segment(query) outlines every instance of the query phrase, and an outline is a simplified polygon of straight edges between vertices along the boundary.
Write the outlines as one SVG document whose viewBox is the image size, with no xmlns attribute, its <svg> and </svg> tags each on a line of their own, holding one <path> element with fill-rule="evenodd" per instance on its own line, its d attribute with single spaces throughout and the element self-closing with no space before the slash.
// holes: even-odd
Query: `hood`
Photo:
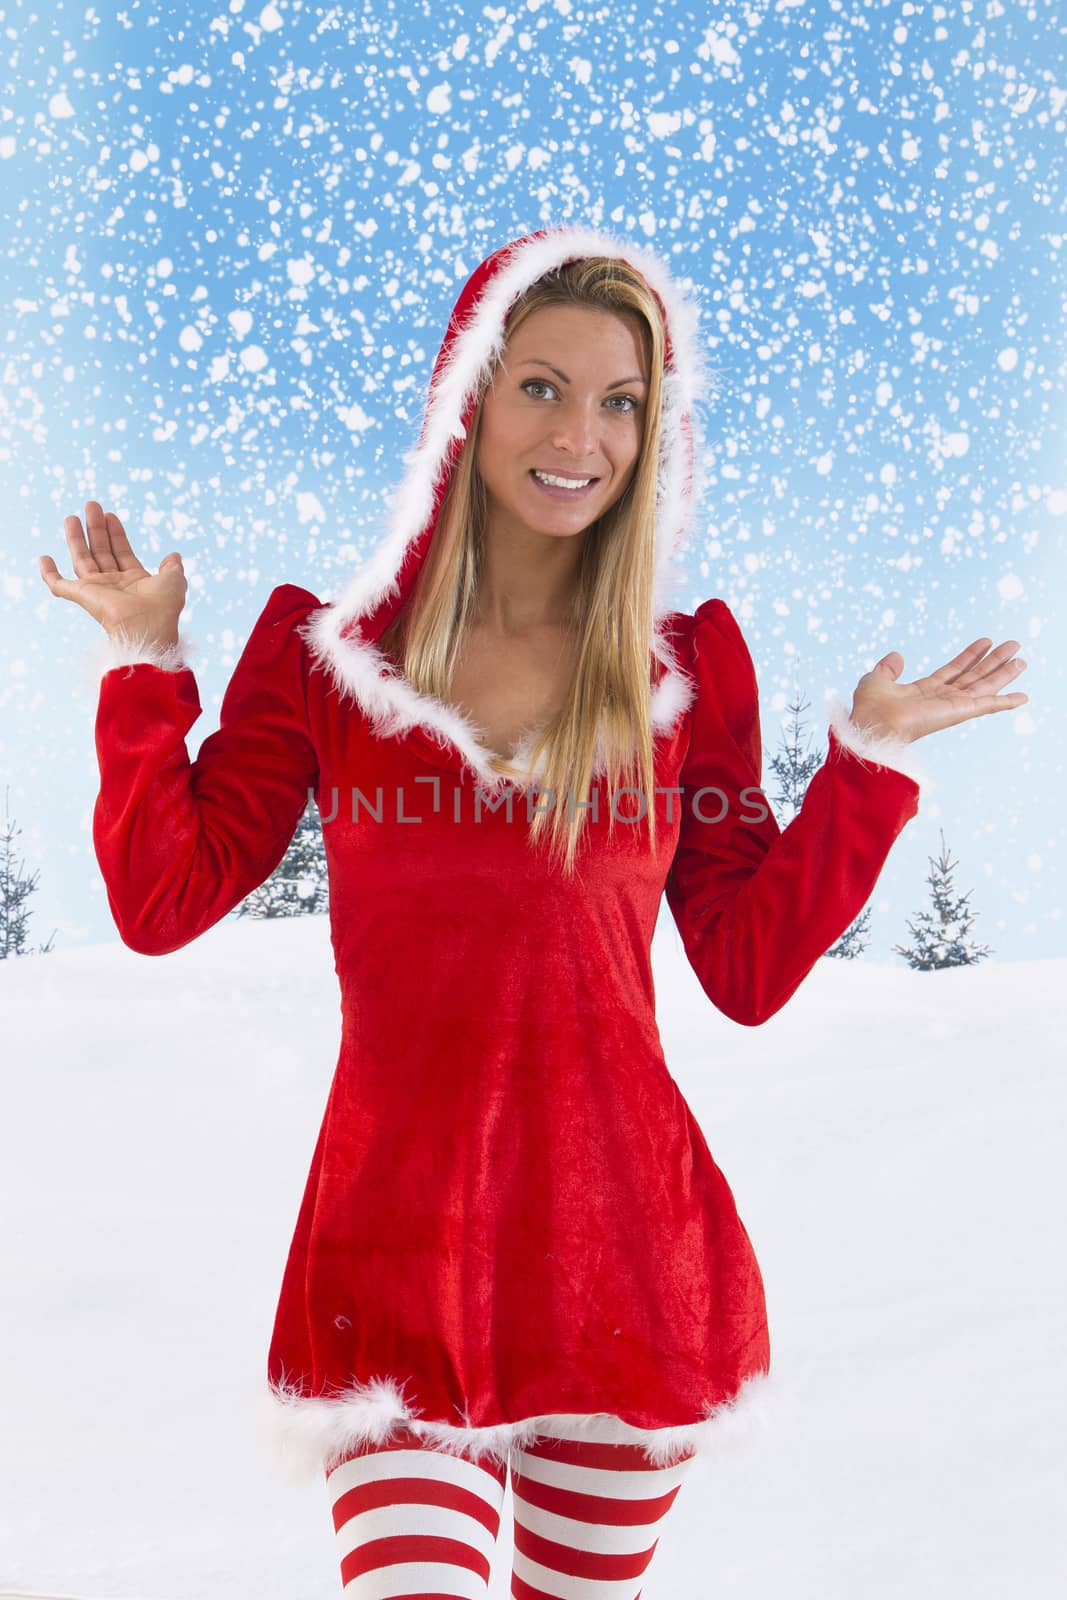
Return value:
<svg viewBox="0 0 1067 1600">
<path fill-rule="evenodd" d="M 654 253 L 602 230 L 566 226 L 532 232 L 497 249 L 469 276 L 454 305 L 434 367 L 418 446 L 404 456 L 405 474 L 392 494 L 385 537 L 334 602 L 318 609 L 302 630 L 314 662 L 329 674 L 339 695 L 358 704 L 369 715 L 377 737 L 401 737 L 415 729 L 454 749 L 488 789 L 508 782 L 489 765 L 489 751 L 479 742 L 477 725 L 457 708 L 418 691 L 374 644 L 412 591 L 431 542 L 452 469 L 473 416 L 479 394 L 505 347 L 505 318 L 514 301 L 543 274 L 574 259 L 598 254 L 623 259 L 639 272 L 659 302 L 667 329 L 655 538 L 656 582 L 650 656 L 663 665 L 650 697 L 653 730 L 669 731 L 690 702 L 693 687 L 675 660 L 668 623 L 676 557 L 686 536 L 690 510 L 699 501 L 702 452 L 695 407 L 704 387 L 705 373 L 696 308 Z"/>
</svg>

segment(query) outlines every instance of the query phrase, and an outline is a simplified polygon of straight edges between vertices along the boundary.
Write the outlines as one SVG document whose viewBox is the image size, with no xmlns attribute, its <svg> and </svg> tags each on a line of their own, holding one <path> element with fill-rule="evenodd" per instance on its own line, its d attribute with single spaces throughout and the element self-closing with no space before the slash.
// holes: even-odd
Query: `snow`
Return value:
<svg viewBox="0 0 1067 1600">
<path fill-rule="evenodd" d="M 877 963 L 821 961 L 783 1012 L 757 1030 L 731 1024 L 702 995 L 666 913 L 653 946 L 660 1025 L 667 1061 L 730 1184 L 762 1265 L 768 1296 L 777 1413 L 769 1433 L 691 1470 L 664 1525 L 643 1597 L 831 1600 L 1062 1595 L 1067 1575 L 1061 1532 L 1067 1296 L 1062 1252 L 1064 1073 L 1051 1025 L 1067 961 L 995 962 L 930 974 Z M 166 958 L 142 958 L 115 941 L 0 963 L 7 1068 L 0 1168 L 5 1235 L 0 1402 L 5 1434 L 0 1490 L 5 1588 L 114 1600 L 311 1599 L 340 1592 L 325 1484 L 294 1485 L 274 1468 L 258 1433 L 257 1410 L 277 1289 L 339 1042 L 338 994 L 325 916 L 264 922 L 228 918 L 195 943 Z M 504 1600 L 510 1563 L 510 1488 L 491 1595 Z"/>
<path fill-rule="evenodd" d="M 647 119 L 649 130 L 654 138 L 664 138 L 677 132 L 682 127 L 682 118 L 680 113 L 674 112 L 657 112 L 648 114 Z"/>
<path fill-rule="evenodd" d="M 298 519 L 301 524 L 312 522 L 323 524 L 327 521 L 327 515 L 317 496 L 311 492 L 299 492 L 293 497 Z"/>
<path fill-rule="evenodd" d="M 728 39 L 716 32 L 714 28 L 708 28 L 702 44 L 697 47 L 697 54 L 705 59 L 711 58 L 716 64 L 723 66 L 735 66 L 739 64 L 739 57 Z"/>
<path fill-rule="evenodd" d="M 287 275 L 291 284 L 300 287 L 304 286 L 311 282 L 315 273 L 315 263 L 306 257 L 290 260 L 286 265 Z"/>
</svg>

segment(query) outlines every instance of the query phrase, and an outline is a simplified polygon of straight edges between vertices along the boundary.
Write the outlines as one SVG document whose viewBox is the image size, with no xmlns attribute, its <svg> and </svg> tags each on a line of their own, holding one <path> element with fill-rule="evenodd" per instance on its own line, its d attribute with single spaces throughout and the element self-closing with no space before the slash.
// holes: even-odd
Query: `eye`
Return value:
<svg viewBox="0 0 1067 1600">
<path fill-rule="evenodd" d="M 621 415 L 629 415 L 638 409 L 640 403 L 638 399 L 631 395 L 614 395 L 609 397 L 609 405 L 611 409 L 616 409 Z M 535 388 L 555 392 L 555 386 L 547 380 L 541 379 L 529 379 L 520 384 L 521 391 L 528 392 Z M 617 406 L 612 403 L 619 400 L 622 404 Z M 533 398 L 541 398 L 537 394 Z"/>
</svg>

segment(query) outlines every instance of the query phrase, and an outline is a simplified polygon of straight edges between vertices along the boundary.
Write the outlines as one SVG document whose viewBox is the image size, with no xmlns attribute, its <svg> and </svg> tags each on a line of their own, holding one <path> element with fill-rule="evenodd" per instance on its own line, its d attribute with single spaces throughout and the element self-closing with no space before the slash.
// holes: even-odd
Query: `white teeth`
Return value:
<svg viewBox="0 0 1067 1600">
<path fill-rule="evenodd" d="M 590 478 L 581 480 L 569 479 L 542 473 L 534 468 L 534 475 L 541 481 L 549 485 L 572 489 L 578 489 L 586 486 L 594 480 Z"/>
</svg>

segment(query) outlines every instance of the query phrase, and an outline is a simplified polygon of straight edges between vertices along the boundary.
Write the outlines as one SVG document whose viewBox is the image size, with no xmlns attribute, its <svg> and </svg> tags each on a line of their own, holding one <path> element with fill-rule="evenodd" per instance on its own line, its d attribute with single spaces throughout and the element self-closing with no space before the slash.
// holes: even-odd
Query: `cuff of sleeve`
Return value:
<svg viewBox="0 0 1067 1600">
<path fill-rule="evenodd" d="M 921 786 L 929 783 L 929 776 L 924 766 L 914 753 L 913 742 L 875 733 L 870 729 L 855 723 L 846 704 L 835 694 L 828 697 L 827 713 L 830 726 L 839 743 L 866 764 L 871 763 L 894 770 L 908 777 Z"/>
<path fill-rule="evenodd" d="M 113 634 L 107 634 L 98 641 L 93 666 L 95 676 L 101 680 L 108 671 L 118 667 L 130 667 L 140 664 L 149 664 L 169 672 L 179 672 L 189 665 L 189 657 L 193 652 L 187 636 L 180 631 L 177 642 L 164 647 L 148 639 L 144 633 L 130 635 L 121 627 Z"/>
</svg>

